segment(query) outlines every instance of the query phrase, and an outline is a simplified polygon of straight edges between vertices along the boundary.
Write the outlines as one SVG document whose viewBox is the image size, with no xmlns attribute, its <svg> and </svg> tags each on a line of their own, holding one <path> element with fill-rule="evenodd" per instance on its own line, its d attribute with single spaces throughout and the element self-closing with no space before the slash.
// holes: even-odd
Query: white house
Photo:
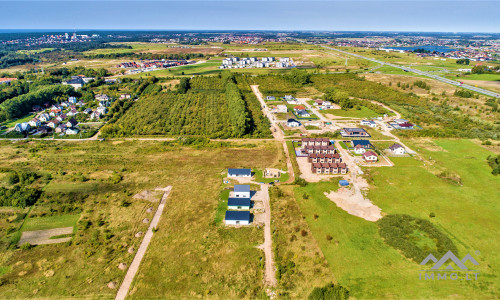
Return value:
<svg viewBox="0 0 500 300">
<path fill-rule="evenodd" d="M 284 113 L 288 112 L 287 106 L 285 105 L 277 105 L 278 114 L 279 113 Z"/>
<path fill-rule="evenodd" d="M 225 224 L 228 225 L 249 225 L 251 220 L 251 216 L 249 211 L 226 211 L 225 218 Z"/>
<path fill-rule="evenodd" d="M 298 121 L 294 119 L 288 119 L 287 122 L 287 126 L 290 127 L 300 127 L 301 125 L 302 124 Z"/>
<path fill-rule="evenodd" d="M 39 119 L 35 118 L 33 118 L 33 119 L 28 122 L 28 123 L 30 126 L 31 127 L 39 127 L 41 125 L 41 121 Z"/>
<path fill-rule="evenodd" d="M 378 159 L 378 157 L 376 153 L 372 151 L 368 151 L 363 154 L 363 159 L 368 162 L 376 162 Z"/>
<path fill-rule="evenodd" d="M 69 97 L 68 100 L 68 102 L 72 104 L 76 104 L 77 102 L 77 98 L 75 97 Z"/>
<path fill-rule="evenodd" d="M 228 209 L 231 210 L 250 210 L 251 204 L 251 200 L 248 198 L 234 198 L 230 197 L 229 199 L 228 197 Z"/>
<path fill-rule="evenodd" d="M 304 118 L 310 117 L 310 114 L 305 110 L 298 109 L 300 110 L 296 110 L 296 114 L 301 117 Z"/>
<path fill-rule="evenodd" d="M 39 115 L 38 119 L 42 122 L 47 122 L 51 119 L 50 118 L 49 114 L 45 113 L 43 113 Z"/>
<path fill-rule="evenodd" d="M 396 143 L 389 147 L 390 151 L 391 151 L 396 155 L 404 155 L 406 152 L 405 148 L 399 144 Z"/>
<path fill-rule="evenodd" d="M 65 133 L 68 135 L 75 135 L 79 133 L 79 130 L 75 128 L 70 128 L 66 129 Z"/>
<path fill-rule="evenodd" d="M 29 124 L 25 122 L 26 123 L 17 123 L 15 126 L 15 131 L 20 132 L 25 132 L 30 130 L 31 129 Z"/>
<path fill-rule="evenodd" d="M 375 122 L 371 120 L 363 120 L 359 123 L 362 125 L 367 126 L 374 128 L 378 126 L 377 125 L 376 122 Z"/>
<path fill-rule="evenodd" d="M 250 185 L 234 185 L 234 197 L 237 198 L 251 198 L 250 193 Z"/>
</svg>

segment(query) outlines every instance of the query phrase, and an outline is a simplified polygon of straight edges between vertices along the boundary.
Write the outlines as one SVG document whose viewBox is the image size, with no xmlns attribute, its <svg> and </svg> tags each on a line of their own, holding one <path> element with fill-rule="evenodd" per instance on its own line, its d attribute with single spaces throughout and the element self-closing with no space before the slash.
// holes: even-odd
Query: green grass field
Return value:
<svg viewBox="0 0 500 300">
<path fill-rule="evenodd" d="M 44 217 L 38 217 L 32 218 L 28 217 L 25 221 L 20 231 L 29 231 L 49 229 L 64 227 L 71 227 L 75 226 L 80 216 L 79 213 L 75 215 L 67 215 Z"/>
<path fill-rule="evenodd" d="M 374 118 L 382 115 L 383 114 L 379 114 L 372 110 L 364 106 L 361 106 L 359 110 L 353 108 L 353 109 L 346 110 L 342 109 L 333 109 L 321 110 L 320 112 L 323 114 L 331 114 L 335 116 L 354 118 Z"/>
<path fill-rule="evenodd" d="M 2 123 L 0 123 L 0 126 L 4 126 L 8 128 L 14 127 L 17 123 L 22 123 L 30 121 L 34 116 L 34 114 L 29 114 L 21 118 L 9 121 L 6 121 Z"/>
<path fill-rule="evenodd" d="M 400 253 L 383 242 L 379 235 L 376 224 L 348 214 L 325 197 L 323 193 L 337 188 L 336 183 L 318 183 L 295 189 L 295 194 L 300 207 L 338 282 L 349 289 L 354 298 L 401 298 L 405 299 L 426 298 L 446 298 L 451 296 L 466 299 L 471 295 L 486 299 L 494 299 L 498 294 L 498 276 L 494 271 L 500 263 L 500 258 L 496 250 L 495 228 L 499 226 L 497 215 L 499 205 L 495 200 L 500 182 L 500 178 L 492 176 L 484 160 L 490 152 L 467 140 L 437 140 L 436 145 L 444 150 L 431 152 L 420 147 L 415 147 L 426 158 L 431 157 L 439 167 L 458 173 L 462 179 L 463 186 L 455 186 L 439 178 L 427 170 L 423 163 L 413 158 L 392 158 L 396 165 L 391 168 L 375 168 L 368 171 L 372 186 L 367 196 L 387 214 L 403 213 L 421 218 L 428 219 L 451 238 L 458 247 L 460 259 L 469 252 L 478 260 L 480 275 L 478 281 L 429 281 L 419 280 L 420 265 L 403 257 Z M 436 218 L 429 219 L 430 212 L 435 212 Z M 326 235 L 333 236 L 332 242 L 327 240 Z M 308 199 L 303 198 L 304 194 L 309 195 Z M 480 255 L 474 254 L 476 250 L 480 251 Z"/>
<path fill-rule="evenodd" d="M 500 74 L 498 73 L 496 74 L 477 74 L 463 75 L 459 77 L 447 76 L 451 79 L 456 80 L 475 80 L 494 81 L 500 81 Z"/>
</svg>

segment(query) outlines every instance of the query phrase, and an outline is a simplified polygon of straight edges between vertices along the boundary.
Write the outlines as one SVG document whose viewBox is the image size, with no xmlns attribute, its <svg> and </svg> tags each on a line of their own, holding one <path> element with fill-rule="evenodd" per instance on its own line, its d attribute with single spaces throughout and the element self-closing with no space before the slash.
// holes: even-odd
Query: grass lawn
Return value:
<svg viewBox="0 0 500 300">
<path fill-rule="evenodd" d="M 372 110 L 364 106 L 361 106 L 359 110 L 355 109 L 343 110 L 345 109 L 332 109 L 322 110 L 321 112 L 324 114 L 331 114 L 335 116 L 354 118 L 372 118 L 377 117 L 382 115 L 383 114 L 379 114 Z"/>
<path fill-rule="evenodd" d="M 477 74 L 463 75 L 459 77 L 449 76 L 448 77 L 453 80 L 459 80 L 457 81 L 464 80 L 476 80 L 495 81 L 500 81 L 500 74 L 498 73 L 494 74 Z"/>
<path fill-rule="evenodd" d="M 386 214 L 406 214 L 429 220 L 450 237 L 458 248 L 460 259 L 470 252 L 481 265 L 475 266 L 480 272 L 478 281 L 432 281 L 419 280 L 419 272 L 421 268 L 418 264 L 403 257 L 400 253 L 383 242 L 378 233 L 378 229 L 376 224 L 348 214 L 323 195 L 327 191 L 337 189 L 337 183 L 319 183 L 295 188 L 296 199 L 338 282 L 349 289 L 352 296 L 358 299 L 371 298 L 402 298 L 406 299 L 425 298 L 446 298 L 451 296 L 466 299 L 472 294 L 480 298 L 497 298 L 499 283 L 495 270 L 500 266 L 500 256 L 496 251 L 498 240 L 495 229 L 500 225 L 498 217 L 499 205 L 496 199 L 500 178 L 492 176 L 489 168 L 484 161 L 490 152 L 467 140 L 437 140 L 435 147 L 442 147 L 442 151 L 431 151 L 409 144 L 427 158 L 432 157 L 436 166 L 458 173 L 462 179 L 463 186 L 455 186 L 439 178 L 427 170 L 422 162 L 412 158 L 393 158 L 395 166 L 391 168 L 375 168 L 368 171 L 371 185 L 368 196 Z M 435 212 L 436 218 L 428 218 L 431 212 Z M 333 239 L 328 242 L 325 235 L 330 235 Z M 480 250 L 480 255 L 475 254 L 474 250 Z"/>
<path fill-rule="evenodd" d="M 0 126 L 4 126 L 8 128 L 14 127 L 17 123 L 22 123 L 30 121 L 34 116 L 35 115 L 31 113 L 19 119 L 18 119 L 7 121 L 0 123 Z"/>
<path fill-rule="evenodd" d="M 79 214 L 74 215 L 64 215 L 58 216 L 40 217 L 30 218 L 32 217 L 27 217 L 21 229 L 22 232 L 27 231 L 41 230 L 57 228 L 64 227 L 71 227 L 75 226 L 80 216 Z"/>
</svg>

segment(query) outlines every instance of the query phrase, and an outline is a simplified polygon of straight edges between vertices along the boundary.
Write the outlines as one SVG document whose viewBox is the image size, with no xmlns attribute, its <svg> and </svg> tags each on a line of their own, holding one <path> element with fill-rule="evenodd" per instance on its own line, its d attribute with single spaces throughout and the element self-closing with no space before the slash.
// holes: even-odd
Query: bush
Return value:
<svg viewBox="0 0 500 300">
<path fill-rule="evenodd" d="M 308 297 L 308 300 L 344 300 L 349 298 L 349 291 L 345 288 L 340 285 L 336 284 L 330 283 L 323 287 L 315 287 Z"/>
<path fill-rule="evenodd" d="M 296 177 L 294 183 L 292 184 L 300 185 L 298 186 L 304 187 L 308 185 L 307 181 L 305 179 L 298 177 Z"/>
<path fill-rule="evenodd" d="M 419 263 L 431 253 L 436 257 L 441 257 L 450 250 L 457 255 L 458 252 L 456 247 L 449 237 L 440 231 L 428 220 L 420 219 L 407 215 L 388 215 L 378 221 L 379 233 L 385 242 L 392 247 L 400 251 L 407 258 Z M 420 237 L 423 233 L 429 240 L 434 242 L 435 245 L 431 247 L 428 245 L 420 246 L 419 239 L 414 236 L 416 232 Z"/>
<path fill-rule="evenodd" d="M 23 250 L 28 250 L 32 248 L 33 246 L 29 243 L 27 242 L 23 244 L 23 246 L 22 244 L 20 248 Z"/>
<path fill-rule="evenodd" d="M 123 177 L 123 176 L 117 173 L 114 173 L 110 176 L 109 181 L 113 184 L 117 184 L 122 181 Z"/>
<path fill-rule="evenodd" d="M 308 232 L 307 231 L 303 229 L 302 231 L 301 229 L 301 236 L 305 237 L 306 235 L 307 237 Z"/>
</svg>

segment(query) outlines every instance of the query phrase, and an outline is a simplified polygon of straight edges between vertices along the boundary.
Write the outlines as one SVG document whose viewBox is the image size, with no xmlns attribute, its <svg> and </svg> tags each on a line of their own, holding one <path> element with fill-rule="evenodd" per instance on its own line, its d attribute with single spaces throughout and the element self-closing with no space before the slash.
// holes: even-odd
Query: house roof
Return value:
<svg viewBox="0 0 500 300">
<path fill-rule="evenodd" d="M 368 151 L 364 153 L 363 156 L 363 157 L 367 157 L 372 156 L 378 157 L 378 156 L 375 152 L 371 151 Z"/>
<path fill-rule="evenodd" d="M 299 123 L 300 125 L 300 122 L 294 119 L 289 119 L 288 118 L 287 123 L 296 122 L 294 123 Z"/>
<path fill-rule="evenodd" d="M 357 145 L 364 146 L 371 146 L 371 145 L 370 141 L 366 140 L 352 140 L 352 143 L 355 148 Z"/>
<path fill-rule="evenodd" d="M 234 185 L 234 192 L 250 192 L 250 185 Z"/>
<path fill-rule="evenodd" d="M 393 145 L 389 147 L 389 149 L 394 150 L 400 148 L 404 148 L 399 144 L 396 143 L 394 144 Z"/>
<path fill-rule="evenodd" d="M 250 198 L 235 198 L 231 197 L 229 198 L 228 199 L 228 206 L 250 206 L 251 203 Z"/>
<path fill-rule="evenodd" d="M 238 221 L 250 221 L 250 212 L 248 211 L 226 211 L 225 218 L 225 220 Z"/>
<path fill-rule="evenodd" d="M 233 168 L 229 168 L 228 170 L 228 174 L 231 175 L 238 175 L 236 176 L 246 175 L 251 176 L 251 169 L 243 169 Z"/>
</svg>

